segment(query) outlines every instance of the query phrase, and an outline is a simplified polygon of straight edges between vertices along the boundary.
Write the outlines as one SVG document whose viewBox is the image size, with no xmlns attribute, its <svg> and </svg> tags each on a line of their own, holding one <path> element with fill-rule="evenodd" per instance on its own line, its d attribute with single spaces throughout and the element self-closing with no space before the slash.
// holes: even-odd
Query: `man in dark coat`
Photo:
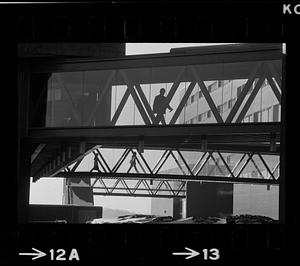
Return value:
<svg viewBox="0 0 300 266">
<path fill-rule="evenodd" d="M 165 96 L 164 97 L 165 91 L 164 87 L 160 89 L 160 94 L 155 97 L 153 105 L 153 111 L 156 115 L 156 118 L 154 122 L 155 124 L 159 124 L 160 120 L 162 123 L 162 124 L 166 124 L 166 122 L 164 117 L 167 107 L 171 112 L 173 109 L 167 102 L 167 100 Z"/>
</svg>

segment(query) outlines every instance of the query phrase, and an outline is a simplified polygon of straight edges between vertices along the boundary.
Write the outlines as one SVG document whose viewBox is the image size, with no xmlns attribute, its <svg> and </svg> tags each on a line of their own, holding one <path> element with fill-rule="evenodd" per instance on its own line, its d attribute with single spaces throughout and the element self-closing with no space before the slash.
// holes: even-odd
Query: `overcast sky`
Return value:
<svg viewBox="0 0 300 266">
<path fill-rule="evenodd" d="M 30 204 L 62 204 L 63 183 L 63 179 L 57 178 L 42 178 L 35 183 L 31 183 L 30 194 Z M 94 199 L 96 206 L 101 206 L 116 209 L 120 209 L 132 211 L 138 213 L 150 214 L 151 206 L 151 198 L 144 198 L 122 197 L 114 197 L 96 196 Z M 202 44 L 198 43 L 127 43 L 126 46 L 126 55 L 148 54 L 159 53 L 168 53 L 171 48 L 187 47 L 198 46 L 211 45 L 215 45 L 215 43 L 211 44 L 203 43 Z"/>
</svg>

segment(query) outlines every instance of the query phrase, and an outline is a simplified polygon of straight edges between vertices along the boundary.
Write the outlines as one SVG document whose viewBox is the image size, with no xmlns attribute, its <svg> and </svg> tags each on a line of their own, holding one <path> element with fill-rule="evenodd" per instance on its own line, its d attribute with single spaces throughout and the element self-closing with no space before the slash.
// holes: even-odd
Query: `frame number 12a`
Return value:
<svg viewBox="0 0 300 266">
<path fill-rule="evenodd" d="M 70 253 L 71 254 L 67 254 L 65 250 L 64 249 L 60 249 L 54 250 L 56 249 L 50 249 L 50 259 L 53 260 L 60 261 L 64 261 L 68 260 L 70 261 L 75 260 L 80 261 L 78 253 L 76 249 L 72 249 Z"/>
</svg>

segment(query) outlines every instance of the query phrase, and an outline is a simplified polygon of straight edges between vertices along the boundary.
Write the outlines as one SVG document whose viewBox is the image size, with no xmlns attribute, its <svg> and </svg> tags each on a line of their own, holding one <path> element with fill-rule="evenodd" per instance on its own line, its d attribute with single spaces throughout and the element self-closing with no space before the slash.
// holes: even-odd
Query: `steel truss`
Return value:
<svg viewBox="0 0 300 266">
<path fill-rule="evenodd" d="M 272 168 L 261 153 L 253 152 L 238 154 L 240 156 L 233 166 L 224 159 L 224 153 L 217 151 L 210 151 L 202 152 L 197 162 L 191 166 L 184 157 L 183 152 L 178 149 L 165 149 L 152 168 L 150 166 L 142 152 L 138 149 L 131 148 L 126 148 L 114 165 L 109 165 L 108 161 L 103 154 L 104 149 L 99 146 L 92 153 L 94 156 L 94 163 L 92 168 L 87 171 L 77 171 L 78 167 L 85 158 L 82 158 L 55 175 L 56 177 L 77 178 L 91 178 L 95 196 L 96 195 L 135 196 L 136 197 L 185 197 L 185 186 L 187 181 L 197 182 L 195 181 L 221 182 L 278 185 L 280 180 L 279 173 L 279 156 L 272 156 L 276 159 Z M 170 157 L 177 167 L 178 173 L 172 174 L 161 170 Z M 135 168 L 127 160 L 135 153 L 136 157 Z M 251 170 L 256 172 L 255 177 L 249 176 L 249 165 Z M 262 168 L 266 169 L 264 174 Z"/>
<path fill-rule="evenodd" d="M 267 79 L 280 105 L 281 103 L 281 77 L 272 64 L 268 62 L 261 62 L 263 63 L 258 63 L 249 77 L 241 94 L 235 103 L 226 120 L 224 122 L 204 82 L 194 66 L 182 66 L 179 71 L 177 76 L 172 85 L 166 97 L 166 101 L 165 106 L 168 106 L 175 94 L 175 93 L 183 79 L 184 74 L 187 74 L 192 77 L 189 85 L 174 113 L 169 123 L 171 125 L 175 124 L 180 115 L 180 114 L 184 107 L 196 84 L 198 84 L 203 95 L 207 102 L 214 117 L 218 123 L 240 123 L 245 117 L 249 109 L 261 87 L 265 79 Z M 124 94 L 111 121 L 111 125 L 115 125 L 130 95 L 131 95 L 141 115 L 145 125 L 164 123 L 153 111 L 141 87 L 141 84 L 135 83 L 128 77 L 125 70 L 120 70 L 120 72 L 127 89 Z M 250 94 L 235 121 L 233 120 L 249 92 Z M 258 79 L 254 88 L 250 93 L 250 90 L 257 77 Z M 108 80 L 112 80 L 110 76 Z M 276 85 L 273 79 L 275 79 Z"/>
<path fill-rule="evenodd" d="M 240 123 L 245 117 L 249 109 L 266 78 L 280 105 L 281 103 L 281 84 L 282 82 L 281 75 L 271 62 L 263 61 L 256 64 L 252 72 L 249 76 L 240 96 L 237 99 L 225 121 L 224 121 L 218 110 L 214 101 L 211 96 L 205 83 L 205 79 L 201 78 L 201 74 L 197 70 L 195 66 L 181 66 L 166 97 L 165 107 L 169 105 L 182 82 L 188 82 L 190 83 L 186 91 L 176 109 L 168 125 L 174 125 L 178 119 L 194 88 L 198 84 L 201 92 L 209 106 L 213 116 L 218 123 Z M 81 121 L 80 114 L 72 102 L 72 99 L 60 78 L 60 74 L 55 74 L 55 77 L 61 90 L 65 92 L 67 96 L 67 104 L 71 111 L 74 118 L 79 125 L 92 126 L 93 118 L 97 111 L 105 95 L 112 87 L 117 75 L 120 74 L 123 83 L 127 88 L 113 116 L 109 122 L 112 127 L 116 124 L 130 96 L 131 96 L 142 118 L 145 125 L 157 125 L 160 123 L 165 124 L 158 115 L 154 113 L 140 83 L 128 75 L 126 69 L 120 70 L 111 70 L 103 87 L 98 89 L 99 98 L 86 121 Z M 37 107 L 32 117 L 35 117 L 39 110 Z M 250 90 L 255 81 L 255 88 L 250 92 Z M 242 103 L 246 100 L 245 104 L 241 109 Z M 240 109 L 239 116 L 235 117 Z M 186 76 L 191 77 L 186 81 Z M 41 91 L 42 96 L 46 91 Z M 38 101 L 37 106 L 41 105 Z M 248 93 L 249 97 L 247 98 Z"/>
<path fill-rule="evenodd" d="M 41 68 L 40 64 L 31 66 L 32 71 L 38 73 L 54 73 L 59 87 L 67 96 L 67 102 L 74 118 L 82 128 L 31 130 L 29 138 L 33 142 L 41 144 L 47 143 L 46 147 L 40 146 L 36 148 L 32 161 L 36 168 L 32 169 L 32 175 L 38 178 L 42 176 L 81 177 L 87 177 L 95 179 L 93 183 L 94 190 L 98 188 L 102 191 L 94 193 L 132 195 L 137 196 L 145 192 L 152 197 L 162 193 L 167 196 L 178 196 L 183 193 L 185 182 L 192 181 L 236 182 L 251 183 L 278 184 L 280 180 L 279 173 L 279 162 L 274 169 L 270 167 L 262 155 L 267 149 L 275 154 L 279 154 L 280 122 L 276 126 L 271 123 L 241 124 L 261 87 L 266 79 L 280 105 L 283 90 L 280 70 L 274 60 L 281 60 L 281 54 L 278 47 L 261 51 L 242 52 L 238 53 L 197 55 L 165 58 L 143 58 L 135 60 L 85 62 L 64 62 L 57 71 L 57 65 L 47 65 Z M 131 68 L 152 68 L 164 66 L 177 66 L 178 72 L 168 76 L 164 74 L 159 83 L 164 82 L 173 83 L 166 96 L 166 106 L 170 103 L 182 82 L 189 82 L 188 86 L 178 105 L 175 109 L 168 126 L 161 127 L 156 125 L 165 122 L 154 113 L 141 84 L 147 84 L 138 75 L 134 77 L 130 75 Z M 68 93 L 60 77 L 59 72 L 97 70 L 103 70 L 109 71 L 105 83 L 97 89 L 99 98 L 85 122 L 81 120 L 80 114 L 72 102 L 72 98 Z M 185 125 L 179 129 L 175 125 L 193 90 L 197 84 L 217 123 L 212 133 L 208 135 L 208 129 L 212 130 L 211 126 L 204 125 L 198 128 L 189 125 Z M 205 83 L 206 80 L 239 79 L 247 79 L 245 86 L 231 109 L 227 118 L 223 120 Z M 125 85 L 127 88 L 113 115 L 104 128 L 87 128 L 92 125 L 93 118 L 106 94 L 115 85 Z M 115 126 L 128 100 L 131 96 L 146 126 L 131 129 Z M 145 145 L 144 149 L 165 149 L 162 156 L 158 160 L 154 167 L 150 167 L 140 150 L 136 150 L 137 155 L 136 166 L 125 171 L 120 171 L 128 161 L 127 159 L 140 141 Z M 247 69 L 237 69 L 233 66 L 225 76 L 221 73 L 209 73 L 212 70 L 202 71 L 196 67 L 203 64 L 244 62 L 251 62 Z M 99 143 L 109 146 L 117 143 L 126 149 L 115 165 L 111 166 L 97 145 Z M 86 155 L 92 152 L 95 156 L 94 167 L 85 173 L 76 171 Z M 189 165 L 183 155 L 185 149 L 203 150 L 202 154 L 196 164 Z M 179 170 L 179 175 L 162 173 L 161 169 L 170 157 L 174 160 Z M 226 150 L 243 154 L 234 167 L 228 164 L 224 157 Z M 63 141 L 66 137 L 66 144 L 55 152 L 46 150 L 52 145 L 47 142 Z M 258 177 L 245 177 L 244 171 L 251 164 Z M 266 130 L 269 136 L 253 134 L 248 134 L 256 127 Z M 171 185 L 170 180 L 181 182 L 178 189 L 174 189 Z M 108 185 L 107 179 L 117 179 L 114 185 Z M 129 180 L 138 180 L 133 187 L 129 187 Z M 266 174 L 262 172 L 257 160 L 264 166 Z M 210 161 L 213 165 L 207 171 L 206 166 Z M 230 131 L 228 136 L 222 136 L 225 130 Z M 159 134 L 152 133 L 160 128 Z M 131 172 L 136 168 L 140 169 L 135 173 Z M 244 131 L 237 134 L 236 129 Z M 40 92 L 45 94 L 47 88 Z M 36 107 L 33 113 L 39 112 Z M 180 146 L 178 139 L 181 135 Z M 243 136 L 241 140 L 239 134 Z M 70 138 L 73 142 L 69 143 Z"/>
<path fill-rule="evenodd" d="M 62 128 L 48 129 L 34 129 L 30 130 L 30 139 L 35 147 L 31 160 L 31 175 L 34 179 L 46 176 L 52 176 L 56 174 L 97 148 L 97 144 L 101 142 L 102 148 L 122 149 L 128 147 L 135 148 L 160 150 L 173 149 L 177 149 L 181 151 L 219 151 L 225 153 L 237 152 L 241 153 L 254 151 L 263 154 L 273 154 L 279 155 L 280 147 L 280 123 L 276 123 L 216 124 L 197 124 L 189 126 L 182 125 L 154 126 L 148 126 L 85 128 L 76 128 L 68 129 Z"/>
</svg>

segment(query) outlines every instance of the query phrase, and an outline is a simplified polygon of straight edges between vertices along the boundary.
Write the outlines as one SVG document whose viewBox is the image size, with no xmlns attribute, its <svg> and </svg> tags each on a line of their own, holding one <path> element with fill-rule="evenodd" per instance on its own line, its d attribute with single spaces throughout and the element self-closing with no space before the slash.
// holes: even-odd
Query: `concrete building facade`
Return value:
<svg viewBox="0 0 300 266">
<path fill-rule="evenodd" d="M 233 184 L 198 182 L 187 182 L 186 187 L 186 198 L 182 199 L 174 198 L 172 208 L 169 199 L 155 199 L 152 203 L 152 210 L 155 214 L 157 209 L 164 209 L 169 214 L 173 209 L 173 216 L 177 218 L 184 218 L 190 216 L 218 216 L 243 214 L 264 215 L 278 220 L 279 194 L 279 187 L 275 186 L 247 184 Z M 243 120 L 242 123 L 279 122 L 281 118 L 281 107 L 266 78 L 261 87 Z M 215 105 L 224 122 L 236 101 L 248 80 L 216 80 L 204 82 L 207 88 Z M 196 85 L 179 117 L 179 124 L 188 124 L 217 123 L 215 118 L 198 85 Z M 249 178 L 260 176 L 257 167 L 265 178 L 268 174 L 261 161 L 255 160 L 257 168 L 252 164 L 246 167 L 242 175 Z M 235 153 L 229 153 L 224 156 L 228 165 L 232 170 L 237 161 L 241 158 L 241 154 Z M 184 156 L 191 168 L 195 165 L 200 156 L 195 152 L 186 152 Z M 278 156 L 267 155 L 263 158 L 274 168 L 279 161 Z M 256 79 L 244 101 L 243 105 L 250 95 L 258 80 Z M 207 167 L 206 172 L 216 164 L 213 162 L 209 161 Z M 216 161 L 223 167 L 221 159 L 216 156 Z M 184 95 L 186 90 L 184 87 L 181 91 L 181 99 Z M 174 189 L 178 186 L 174 181 Z M 275 172 L 278 175 L 279 166 Z M 179 157 L 178 160 L 183 164 Z M 236 117 L 240 114 L 237 112 Z"/>
</svg>

